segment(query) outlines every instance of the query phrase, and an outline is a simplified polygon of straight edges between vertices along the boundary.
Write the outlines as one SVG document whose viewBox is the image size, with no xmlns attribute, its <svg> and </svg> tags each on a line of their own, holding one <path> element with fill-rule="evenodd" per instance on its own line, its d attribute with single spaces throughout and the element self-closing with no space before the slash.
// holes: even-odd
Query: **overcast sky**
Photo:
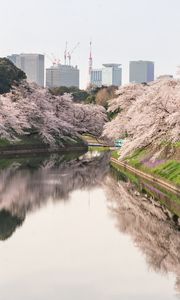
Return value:
<svg viewBox="0 0 180 300">
<path fill-rule="evenodd" d="M 125 84 L 128 80 L 128 68 L 130 60 L 151 60 L 155 62 L 155 69 L 156 75 L 167 73 L 175 75 L 176 71 L 176 66 L 180 64 L 180 0 L 74 0 L 0 0 L 0 55 L 5 56 L 12 53 L 31 52 L 53 54 L 63 60 L 63 54 L 66 41 L 68 41 L 70 50 L 78 41 L 81 45 L 77 48 L 72 57 L 72 63 L 79 66 L 81 73 L 81 86 L 85 86 L 87 81 L 89 48 L 89 42 L 92 38 L 93 46 L 93 63 L 94 67 L 99 67 L 104 63 L 113 62 L 122 64 L 123 68 L 123 81 Z M 50 61 L 46 60 L 49 66 Z"/>
</svg>

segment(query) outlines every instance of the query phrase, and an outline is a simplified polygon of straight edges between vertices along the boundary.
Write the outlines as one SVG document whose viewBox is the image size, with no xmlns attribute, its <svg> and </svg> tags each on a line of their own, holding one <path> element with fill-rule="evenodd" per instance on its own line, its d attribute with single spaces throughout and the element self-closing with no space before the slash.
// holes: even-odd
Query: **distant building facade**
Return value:
<svg viewBox="0 0 180 300">
<path fill-rule="evenodd" d="M 120 86 L 122 83 L 122 71 L 121 64 L 103 64 L 102 73 L 102 85 L 107 86 L 115 85 L 116 86 Z"/>
<path fill-rule="evenodd" d="M 71 87 L 73 86 L 79 88 L 79 69 L 76 67 L 75 67 L 68 65 L 63 65 L 59 64 L 57 65 L 56 65 L 46 69 L 46 86 L 49 88 L 53 88 L 62 86 Z"/>
<path fill-rule="evenodd" d="M 146 82 L 146 83 L 154 80 L 154 62 L 150 61 L 132 61 L 130 62 L 129 71 L 129 81 L 132 83 L 141 83 Z"/>
<path fill-rule="evenodd" d="M 96 85 L 97 87 L 106 86 L 113 86 L 111 85 L 120 86 L 122 83 L 122 69 L 120 64 L 103 64 L 103 68 L 101 69 L 93 69 L 91 72 L 91 83 L 92 85 Z"/>
<path fill-rule="evenodd" d="M 45 69 L 44 55 L 40 54 L 11 54 L 13 55 L 6 57 L 10 60 L 19 68 L 25 72 L 27 76 L 27 80 L 33 82 L 34 82 L 43 87 L 44 87 L 44 67 Z"/>
<path fill-rule="evenodd" d="M 102 86 L 102 69 L 93 69 L 91 72 L 91 84 L 95 86 L 100 87 Z"/>
</svg>

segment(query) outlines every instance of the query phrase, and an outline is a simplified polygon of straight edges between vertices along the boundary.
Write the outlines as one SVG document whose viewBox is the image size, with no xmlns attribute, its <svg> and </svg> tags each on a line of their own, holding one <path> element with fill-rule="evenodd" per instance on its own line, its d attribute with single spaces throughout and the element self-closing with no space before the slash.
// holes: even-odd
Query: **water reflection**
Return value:
<svg viewBox="0 0 180 300">
<path fill-rule="evenodd" d="M 109 210 L 111 214 L 116 220 L 116 225 L 120 232 L 130 235 L 135 244 L 142 252 L 145 255 L 148 266 L 155 271 L 166 274 L 171 272 L 176 275 L 176 288 L 179 293 L 180 291 L 180 239 L 178 218 L 174 218 L 170 211 L 151 197 L 144 196 L 138 192 L 135 186 L 128 180 L 118 181 L 110 174 L 106 179 L 104 186 L 107 196 Z"/>
<path fill-rule="evenodd" d="M 16 229 L 17 227 L 21 226 L 24 220 L 25 219 L 21 217 L 14 216 L 9 212 L 5 210 L 1 210 L 3 211 L 0 211 L 0 240 L 5 240 L 9 238 L 13 233 Z"/>
<path fill-rule="evenodd" d="M 79 157 L 52 155 L 49 157 L 41 157 L 10 160 L 1 160 L 0 183 L 0 240 L 6 240 L 11 236 L 18 227 L 22 225 L 27 213 L 33 212 L 50 202 L 64 201 L 68 201 L 72 192 L 76 190 L 86 190 L 93 189 L 100 186 L 105 192 L 107 200 L 108 209 L 119 231 L 130 236 L 136 245 L 141 251 L 145 255 L 148 266 L 155 271 L 165 274 L 172 272 L 176 275 L 176 289 L 180 292 L 180 246 L 179 219 L 175 216 L 165 207 L 151 197 L 146 196 L 140 193 L 135 186 L 128 178 L 126 174 L 119 173 L 118 179 L 110 172 L 109 161 L 109 153 L 89 152 Z M 173 205 L 173 209 L 178 209 L 178 207 Z M 148 186 L 149 190 L 154 187 Z M 90 219 L 94 224 L 94 219 Z M 118 259 L 120 255 L 118 251 Z"/>
<path fill-rule="evenodd" d="M 15 228 L 21 225 L 27 213 L 34 211 L 45 205 L 49 201 L 55 202 L 61 200 L 67 201 L 71 192 L 80 189 L 90 189 L 99 185 L 109 170 L 109 152 L 105 153 L 88 153 L 77 158 L 72 159 L 68 161 L 66 156 L 53 155 L 48 158 L 27 159 L 10 162 L 7 168 L 0 171 L 0 239 L 4 240 L 9 237 L 14 232 Z"/>
</svg>

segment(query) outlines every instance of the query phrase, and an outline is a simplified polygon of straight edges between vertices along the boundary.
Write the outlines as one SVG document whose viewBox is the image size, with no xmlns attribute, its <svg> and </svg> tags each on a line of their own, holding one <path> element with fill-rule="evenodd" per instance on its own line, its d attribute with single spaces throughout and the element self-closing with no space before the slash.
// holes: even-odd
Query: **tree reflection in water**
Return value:
<svg viewBox="0 0 180 300">
<path fill-rule="evenodd" d="M 9 238 L 13 233 L 16 229 L 17 227 L 21 226 L 24 220 L 25 219 L 21 217 L 14 216 L 9 212 L 5 210 L 1 210 L 3 211 L 0 211 L 0 240 L 5 240 Z"/>
<path fill-rule="evenodd" d="M 69 161 L 61 159 L 57 155 L 53 155 L 48 159 L 43 159 L 34 164 L 34 160 L 26 162 L 14 162 L 4 169 L 0 171 L 0 239 L 4 240 L 10 237 L 18 226 L 22 225 L 27 213 L 35 211 L 49 202 L 63 201 L 68 201 L 71 192 L 79 189 L 84 190 L 92 189 L 100 185 L 105 190 L 107 197 L 108 208 L 111 214 L 116 220 L 116 224 L 119 230 L 124 233 L 130 235 L 135 244 L 145 255 L 148 265 L 157 272 L 167 273 L 172 272 L 177 276 L 176 287 L 180 293 L 180 238 L 178 220 L 173 218 L 170 212 L 163 206 L 157 202 L 142 195 L 137 191 L 133 184 L 123 177 L 118 182 L 109 172 L 109 153 L 89 153 L 76 158 L 74 158 Z"/>
<path fill-rule="evenodd" d="M 140 195 L 132 184 L 129 182 L 118 181 L 110 175 L 105 178 L 106 180 L 104 186 L 107 196 L 108 208 L 112 215 L 116 220 L 116 225 L 119 230 L 124 233 L 130 235 L 135 244 L 145 255 L 147 263 L 150 267 L 157 272 L 166 273 L 166 274 L 171 272 L 176 275 L 176 288 L 179 293 L 180 291 L 180 239 L 179 226 L 177 220 L 173 220 L 171 213 L 167 209 L 151 198 L 147 200 L 147 197 Z"/>
<path fill-rule="evenodd" d="M 45 205 L 49 201 L 53 201 L 53 202 L 62 200 L 67 201 L 72 191 L 80 189 L 91 189 L 99 185 L 109 170 L 109 153 L 95 153 L 91 152 L 77 158 L 67 161 L 64 156 L 64 160 L 59 160 L 59 155 L 52 155 L 50 158 L 38 161 L 37 166 L 33 159 L 20 162 L 12 162 L 9 167 L 0 171 L 0 239 L 3 240 L 11 236 L 17 226 L 21 225 L 27 213 L 34 211 Z"/>
</svg>

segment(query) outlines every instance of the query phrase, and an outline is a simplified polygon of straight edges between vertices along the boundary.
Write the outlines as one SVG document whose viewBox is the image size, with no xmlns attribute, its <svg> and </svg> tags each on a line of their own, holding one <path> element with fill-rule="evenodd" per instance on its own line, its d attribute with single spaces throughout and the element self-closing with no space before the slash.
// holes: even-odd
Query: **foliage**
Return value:
<svg viewBox="0 0 180 300">
<path fill-rule="evenodd" d="M 170 143 L 177 143 L 180 139 L 180 80 L 167 79 L 163 80 L 158 80 L 148 85 L 142 84 L 132 84 L 122 87 L 118 90 L 118 98 L 111 100 L 110 99 L 108 111 L 112 113 L 120 109 L 120 111 L 116 117 L 110 122 L 105 125 L 104 131 L 103 135 L 113 140 L 117 138 L 122 138 L 127 137 L 125 145 L 121 148 L 121 158 L 125 157 L 135 150 L 144 148 L 151 144 L 158 145 L 164 140 Z"/>
<path fill-rule="evenodd" d="M 71 94 L 72 96 L 73 101 L 76 102 L 85 102 L 88 97 L 89 97 L 89 93 L 84 90 L 82 90 L 76 87 L 70 87 L 62 86 L 60 87 L 59 87 L 51 89 L 50 90 L 51 93 L 56 96 L 61 96 L 65 94 L 66 93 Z"/>
<path fill-rule="evenodd" d="M 86 102 L 88 104 L 95 104 L 96 100 L 95 95 L 89 95 L 86 99 L 85 103 Z"/>
<path fill-rule="evenodd" d="M 100 105 L 106 108 L 107 110 L 108 105 L 108 101 L 116 97 L 116 93 L 117 87 L 115 86 L 105 86 L 99 87 L 95 86 L 91 86 L 87 88 L 87 91 L 89 95 L 86 99 L 86 103 L 92 103 Z M 111 113 L 109 113 L 110 117 L 111 119 Z"/>
<path fill-rule="evenodd" d="M 161 158 L 162 159 L 153 159 L 152 161 L 150 154 L 147 150 L 136 150 L 134 154 L 127 158 L 127 162 L 132 166 L 148 173 L 153 174 L 168 180 L 175 184 L 180 185 L 180 162 L 179 162 L 175 160 L 169 160 Z"/>
<path fill-rule="evenodd" d="M 106 108 L 107 110 L 107 105 L 109 100 L 116 97 L 116 95 L 115 91 L 117 90 L 117 86 L 113 86 L 105 87 L 107 86 L 97 87 L 91 87 L 86 90 L 82 90 L 76 87 L 72 87 L 60 86 L 62 87 L 58 87 L 50 89 L 50 93 L 53 95 L 58 96 L 62 96 L 65 94 L 71 94 L 73 102 L 83 102 L 87 104 L 95 104 L 100 105 Z"/>
<path fill-rule="evenodd" d="M 27 78 L 24 72 L 16 67 L 13 63 L 6 58 L 0 58 L 0 94 L 6 93 L 9 92 L 12 86 L 15 82 L 18 83 L 22 80 Z"/>
<path fill-rule="evenodd" d="M 117 87 L 115 86 L 111 86 L 107 87 L 103 87 L 100 89 L 99 90 L 96 95 L 95 102 L 96 100 L 96 104 L 104 106 L 106 109 L 108 106 L 108 102 L 111 98 L 112 99 L 116 97 L 116 93 L 115 93 L 117 89 Z"/>
</svg>

